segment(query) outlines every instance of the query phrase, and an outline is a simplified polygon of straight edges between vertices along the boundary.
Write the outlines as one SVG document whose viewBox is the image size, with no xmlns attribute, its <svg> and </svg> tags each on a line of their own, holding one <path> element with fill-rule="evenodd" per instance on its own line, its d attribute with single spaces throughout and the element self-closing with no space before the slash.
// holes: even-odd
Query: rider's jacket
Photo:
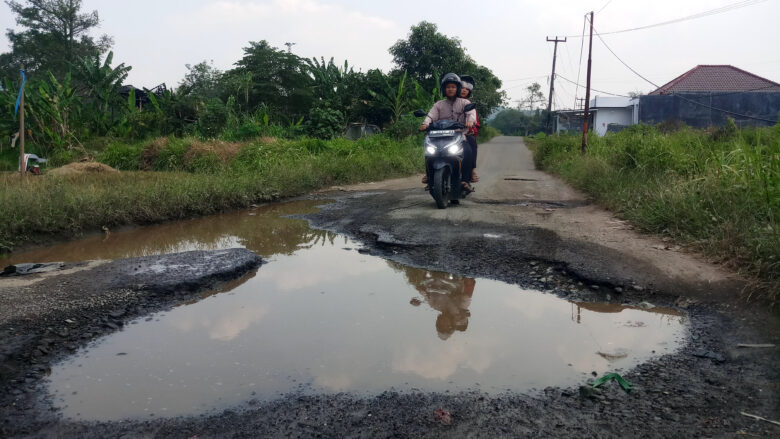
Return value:
<svg viewBox="0 0 780 439">
<path fill-rule="evenodd" d="M 468 121 L 476 122 L 476 110 L 464 111 L 464 107 L 470 103 L 469 100 L 461 98 L 456 98 L 452 100 L 446 99 L 436 102 L 429 112 L 425 119 L 424 123 L 429 124 L 436 121 L 446 119 L 458 121 L 464 124 Z"/>
</svg>

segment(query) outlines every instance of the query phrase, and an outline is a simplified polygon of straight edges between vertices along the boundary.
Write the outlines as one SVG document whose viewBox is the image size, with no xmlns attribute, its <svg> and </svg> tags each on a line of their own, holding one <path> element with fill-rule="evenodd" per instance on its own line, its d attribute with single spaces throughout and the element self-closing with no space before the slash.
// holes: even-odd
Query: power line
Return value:
<svg viewBox="0 0 780 439">
<path fill-rule="evenodd" d="M 502 82 L 509 82 L 525 80 L 539 78 L 549 76 L 546 74 L 542 75 L 532 76 L 521 78 L 520 78 L 505 80 Z"/>
<path fill-rule="evenodd" d="M 652 24 L 602 33 L 601 35 L 606 35 L 615 34 L 647 29 L 696 19 L 719 14 L 765 2 L 768 0 L 744 0 L 732 4 L 683 17 Z M 585 36 L 575 35 L 567 35 L 568 38 L 582 38 Z"/>
<path fill-rule="evenodd" d="M 580 52 L 578 68 L 577 77 L 577 86 L 575 89 L 575 99 L 573 108 L 576 108 L 579 88 L 579 84 L 582 65 L 582 59 L 584 48 L 584 36 L 587 23 L 587 15 L 585 15 L 583 21 L 583 26 L 581 40 L 581 48 Z"/>
<path fill-rule="evenodd" d="M 613 96 L 630 98 L 631 96 L 624 95 L 605 91 L 596 89 L 592 87 L 591 86 L 591 90 Z M 586 87 L 574 81 L 560 75 L 561 74 L 556 74 L 556 78 L 561 79 L 575 85 L 579 87 L 584 87 L 582 88 Z"/>
<path fill-rule="evenodd" d="M 601 13 L 612 1 L 613 0 L 608 0 L 606 4 L 599 9 L 599 10 L 594 13 L 598 14 Z"/>
<path fill-rule="evenodd" d="M 645 77 L 640 74 L 623 61 L 606 43 L 599 33 L 596 33 L 597 36 L 608 50 L 626 67 L 635 74 L 655 87 L 660 89 L 660 87 Z"/>
<path fill-rule="evenodd" d="M 720 112 L 737 116 L 766 122 L 774 124 L 776 121 L 753 116 L 715 107 L 690 99 L 678 94 L 674 93 L 672 95 L 687 102 Z M 601 35 L 597 34 L 602 43 L 620 62 L 632 72 L 658 89 L 661 87 L 651 81 L 639 73 L 622 60 L 605 42 Z M 761 88 L 767 88 L 766 86 Z"/>
</svg>

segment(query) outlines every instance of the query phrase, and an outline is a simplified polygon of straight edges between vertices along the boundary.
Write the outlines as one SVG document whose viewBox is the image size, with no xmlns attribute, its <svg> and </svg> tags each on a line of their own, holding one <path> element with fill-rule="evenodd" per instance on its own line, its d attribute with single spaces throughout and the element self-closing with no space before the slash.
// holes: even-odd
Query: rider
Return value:
<svg viewBox="0 0 780 439">
<path fill-rule="evenodd" d="M 459 98 L 462 86 L 460 78 L 455 73 L 448 73 L 442 77 L 440 87 L 445 99 L 436 102 L 429 112 L 420 128 L 421 131 L 425 131 L 430 123 L 440 120 L 447 119 L 462 122 L 467 129 L 473 127 L 476 121 L 476 110 L 465 111 L 465 106 L 471 102 L 466 99 Z M 470 191 L 474 191 L 469 182 L 471 178 L 474 160 L 470 144 L 467 142 L 463 146 L 464 151 L 462 179 L 462 184 L 465 190 Z M 427 178 L 423 178 L 423 183 L 427 183 Z"/>
<path fill-rule="evenodd" d="M 477 117 L 475 124 L 470 128 L 466 134 L 466 137 L 472 149 L 473 161 L 473 168 L 471 178 L 471 182 L 478 182 L 479 178 L 476 171 L 478 148 L 476 137 L 478 133 L 480 125 Z M 473 77 L 466 75 L 461 75 L 462 87 L 460 94 L 460 97 L 464 99 L 470 99 L 475 83 Z"/>
</svg>

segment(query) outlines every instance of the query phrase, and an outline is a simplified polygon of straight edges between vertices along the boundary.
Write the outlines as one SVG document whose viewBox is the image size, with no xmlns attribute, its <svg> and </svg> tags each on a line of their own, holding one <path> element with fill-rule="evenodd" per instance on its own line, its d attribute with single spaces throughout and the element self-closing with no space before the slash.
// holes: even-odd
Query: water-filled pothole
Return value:
<svg viewBox="0 0 780 439">
<path fill-rule="evenodd" d="M 152 240 L 143 254 L 163 251 L 243 245 L 270 259 L 269 264 L 199 301 L 136 320 L 118 332 L 98 340 L 52 368 L 47 385 L 54 404 L 66 417 L 91 420 L 110 420 L 198 414 L 242 405 L 253 400 L 270 400 L 289 393 L 352 392 L 369 395 L 392 389 L 403 391 L 447 391 L 476 390 L 493 393 L 539 389 L 552 385 L 566 386 L 584 382 L 591 372 L 621 371 L 655 356 L 674 351 L 685 335 L 685 317 L 675 311 L 657 308 L 647 311 L 614 304 L 577 303 L 493 280 L 470 278 L 409 267 L 358 252 L 359 244 L 339 235 L 309 229 L 304 221 L 278 217 L 309 205 L 288 205 L 190 221 L 179 241 L 154 228 L 171 229 L 174 225 L 146 228 L 152 235 L 168 237 L 163 246 Z M 134 230 L 137 245 L 144 233 Z"/>
</svg>

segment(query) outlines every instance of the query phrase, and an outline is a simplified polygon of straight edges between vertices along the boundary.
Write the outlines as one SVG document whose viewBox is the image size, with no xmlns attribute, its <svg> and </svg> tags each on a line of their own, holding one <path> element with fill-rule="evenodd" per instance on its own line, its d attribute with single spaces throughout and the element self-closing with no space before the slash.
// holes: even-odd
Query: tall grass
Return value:
<svg viewBox="0 0 780 439">
<path fill-rule="evenodd" d="M 413 137 L 401 142 L 393 141 L 383 136 L 372 136 L 356 142 L 340 139 L 328 141 L 309 139 L 294 141 L 259 140 L 239 145 L 232 157 L 221 156 L 200 144 L 198 154 L 187 155 L 192 146 L 183 149 L 180 142 L 172 141 L 173 151 L 156 156 L 152 163 L 171 163 L 171 172 L 130 171 L 107 174 L 84 174 L 58 177 L 51 175 L 21 179 L 17 174 L 0 175 L 0 252 L 7 252 L 21 244 L 43 240 L 53 235 L 66 235 L 126 224 L 147 223 L 184 218 L 248 206 L 252 203 L 299 195 L 316 188 L 333 185 L 388 178 L 422 171 L 424 161 L 420 143 Z M 120 163 L 134 163 L 132 157 L 140 158 L 143 145 L 115 145 L 113 150 L 123 152 Z M 198 156 L 213 160 L 212 166 L 198 167 Z M 160 151 L 167 151 L 170 145 L 166 144 Z"/>
<path fill-rule="evenodd" d="M 592 196 L 599 202 L 646 231 L 668 235 L 681 243 L 693 245 L 719 261 L 735 267 L 754 280 L 748 294 L 761 294 L 775 302 L 780 298 L 780 230 L 777 223 L 780 218 L 780 126 L 738 130 L 725 128 L 707 132 L 688 129 L 666 134 L 647 126 L 635 126 L 621 132 L 603 137 L 589 136 L 587 156 L 580 156 L 580 136 L 550 136 L 536 141 L 535 159 L 542 168 L 555 172 Z"/>
</svg>

